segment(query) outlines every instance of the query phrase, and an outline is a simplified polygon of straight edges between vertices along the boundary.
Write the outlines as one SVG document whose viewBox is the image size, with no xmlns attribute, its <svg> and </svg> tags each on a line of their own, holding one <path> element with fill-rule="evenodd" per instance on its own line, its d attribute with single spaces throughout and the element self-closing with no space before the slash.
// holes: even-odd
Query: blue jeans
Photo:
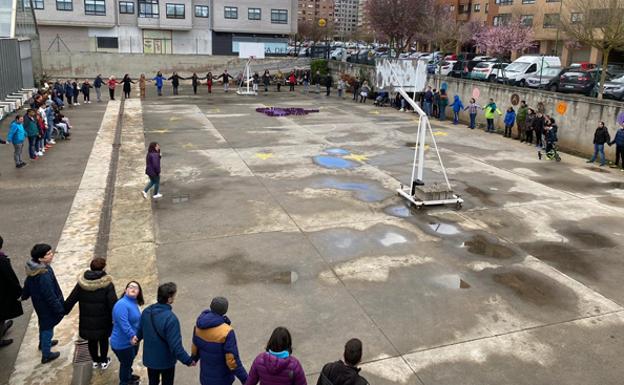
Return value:
<svg viewBox="0 0 624 385">
<path fill-rule="evenodd" d="M 453 122 L 454 124 L 458 124 L 459 120 L 459 113 L 458 111 L 454 111 L 454 115 Z"/>
<path fill-rule="evenodd" d="M 119 377 L 119 385 L 126 385 L 130 383 L 132 372 L 132 367 L 133 361 L 137 353 L 138 349 L 138 345 L 132 347 L 120 350 L 112 349 L 115 354 L 120 362 Z"/>
<path fill-rule="evenodd" d="M 28 136 L 29 148 L 29 155 L 30 159 L 32 159 L 36 158 L 36 152 L 37 136 Z"/>
<path fill-rule="evenodd" d="M 476 126 L 476 113 L 470 113 L 470 123 L 469 128 L 474 129 Z"/>
<path fill-rule="evenodd" d="M 432 103 L 430 102 L 426 102 L 425 100 L 424 104 L 425 112 L 428 115 L 426 116 L 431 116 L 432 114 Z"/>
<path fill-rule="evenodd" d="M 160 177 L 158 176 L 152 177 L 150 176 L 149 178 L 150 180 L 146 186 L 144 190 L 147 193 L 153 186 L 154 188 L 154 195 L 157 195 L 159 192 L 159 185 Z"/>
<path fill-rule="evenodd" d="M 487 121 L 487 132 L 494 132 L 494 119 L 486 119 Z"/>
<path fill-rule="evenodd" d="M 599 164 L 603 165 L 606 163 L 605 158 L 604 148 L 604 144 L 594 144 L 594 153 L 591 159 L 590 158 L 590 162 L 594 162 L 596 159 L 599 152 L 600 155 L 601 163 Z"/>
<path fill-rule="evenodd" d="M 446 119 L 446 109 L 444 107 L 440 106 L 439 109 L 439 120 L 441 121 L 445 121 Z"/>
<path fill-rule="evenodd" d="M 39 330 L 39 341 L 41 349 L 42 355 L 45 358 L 49 357 L 51 353 L 51 344 L 54 332 L 52 327 L 52 329 L 43 330 Z"/>
</svg>

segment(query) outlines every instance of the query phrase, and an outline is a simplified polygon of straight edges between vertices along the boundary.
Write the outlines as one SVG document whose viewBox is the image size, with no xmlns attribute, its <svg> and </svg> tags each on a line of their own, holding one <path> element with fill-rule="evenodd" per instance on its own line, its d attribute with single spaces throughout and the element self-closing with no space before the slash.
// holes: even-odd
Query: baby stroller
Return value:
<svg viewBox="0 0 624 385">
<path fill-rule="evenodd" d="M 558 147 L 556 143 L 557 142 L 551 143 L 547 142 L 546 150 L 545 154 L 547 159 L 551 160 L 555 160 L 556 162 L 560 162 L 561 158 L 558 152 Z M 538 151 L 538 157 L 541 161 L 543 155 L 542 155 L 541 151 Z"/>
</svg>

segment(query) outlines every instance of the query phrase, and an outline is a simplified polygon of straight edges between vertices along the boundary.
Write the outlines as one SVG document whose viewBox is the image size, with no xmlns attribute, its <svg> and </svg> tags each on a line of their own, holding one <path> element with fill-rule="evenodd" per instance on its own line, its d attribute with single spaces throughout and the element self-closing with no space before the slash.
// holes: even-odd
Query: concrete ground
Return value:
<svg viewBox="0 0 624 385">
<path fill-rule="evenodd" d="M 417 123 L 416 115 L 330 97 L 284 92 L 245 98 L 217 89 L 213 95 L 191 96 L 187 85 L 179 96 L 156 97 L 150 88 L 146 102 L 126 104 L 120 162 L 115 189 L 113 220 L 109 250 L 110 265 L 119 291 L 130 277 L 146 282 L 153 300 L 154 282 L 176 281 L 179 291 L 174 308 L 182 324 L 185 346 L 189 349 L 194 320 L 216 294 L 227 296 L 242 358 L 248 369 L 276 326 L 288 326 L 294 338 L 294 355 L 300 359 L 311 383 L 315 383 L 323 363 L 340 358 L 345 341 L 356 336 L 365 343 L 363 374 L 373 384 L 619 384 L 624 371 L 616 358 L 622 355 L 624 315 L 619 280 L 624 267 L 618 252 L 624 244 L 624 196 L 622 172 L 586 164 L 582 159 L 563 154 L 561 163 L 538 159 L 534 147 L 477 130 L 434 122 L 434 133 L 453 188 L 466 200 L 462 209 L 442 207 L 411 211 L 394 190 L 409 180 Z M 143 179 L 141 149 L 152 140 L 162 145 L 162 198 L 145 211 L 138 180 Z M 270 105 L 321 109 L 308 115 L 276 118 L 257 113 L 254 108 Z M 432 145 L 427 152 L 426 182 L 443 180 Z M 176 384 L 198 384 L 198 369 L 177 366 Z M 19 248 L 7 250 L 13 254 L 23 253 L 35 241 L 30 234 Z M 98 378 L 113 383 L 114 368 Z M 22 213 L 1 227 L 3 236 Z M 144 251 L 155 244 L 155 259 Z M 20 210 L 25 205 L 14 203 L 7 210 Z M 52 184 L 50 172 L 40 177 Z M 40 181 L 27 175 L 30 184 Z M 142 127 L 145 137 L 134 133 Z M 27 229 L 41 226 L 35 221 Z"/>
</svg>

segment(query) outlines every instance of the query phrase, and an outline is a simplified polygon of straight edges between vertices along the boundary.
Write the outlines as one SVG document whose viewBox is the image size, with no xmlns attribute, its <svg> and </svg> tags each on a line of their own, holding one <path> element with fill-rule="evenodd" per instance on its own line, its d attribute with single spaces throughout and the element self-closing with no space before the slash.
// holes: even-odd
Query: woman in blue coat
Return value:
<svg viewBox="0 0 624 385">
<path fill-rule="evenodd" d="M 510 106 L 506 112 L 504 120 L 505 126 L 505 131 L 504 135 L 505 137 L 509 137 L 511 138 L 512 133 L 512 129 L 514 125 L 516 117 L 516 114 L 514 109 Z"/>
<path fill-rule="evenodd" d="M 140 324 L 141 312 L 139 306 L 143 306 L 144 302 L 141 286 L 137 281 L 132 281 L 127 284 L 124 294 L 113 307 L 112 317 L 113 321 L 113 327 L 110 342 L 111 347 L 120 362 L 119 377 L 119 385 L 129 385 L 138 382 L 139 377 L 132 374 L 132 365 L 135 357 L 138 351 L 138 340 L 137 335 Z"/>
<path fill-rule="evenodd" d="M 60 356 L 60 352 L 51 352 L 51 347 L 59 342 L 52 340 L 54 328 L 63 318 L 65 314 L 64 307 L 64 298 L 61 290 L 51 266 L 54 256 L 51 246 L 46 244 L 36 244 L 31 251 L 31 260 L 26 263 L 26 267 L 27 277 L 25 281 L 22 296 L 22 300 L 32 299 L 33 306 L 38 318 L 39 326 L 39 344 L 42 354 L 41 363 L 44 364 L 54 360 Z"/>
<path fill-rule="evenodd" d="M 453 125 L 457 125 L 459 121 L 459 112 L 464 109 L 464 107 L 458 95 L 456 95 L 455 94 L 453 103 L 451 105 L 454 114 Z"/>
</svg>

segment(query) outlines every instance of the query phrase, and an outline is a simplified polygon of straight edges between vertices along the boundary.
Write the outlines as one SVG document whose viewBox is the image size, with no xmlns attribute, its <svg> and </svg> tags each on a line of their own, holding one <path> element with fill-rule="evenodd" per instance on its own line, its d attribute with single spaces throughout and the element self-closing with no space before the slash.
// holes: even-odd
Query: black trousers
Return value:
<svg viewBox="0 0 624 385">
<path fill-rule="evenodd" d="M 103 338 L 98 340 L 88 340 L 88 346 L 89 352 L 93 362 L 99 363 L 103 363 L 107 361 L 109 347 L 109 343 L 108 338 Z"/>
<path fill-rule="evenodd" d="M 110 88 L 109 87 L 109 92 L 110 100 L 115 100 L 114 95 L 115 97 L 115 90 Z"/>
<path fill-rule="evenodd" d="M 168 369 L 154 369 L 148 368 L 148 375 L 149 385 L 160 385 L 158 384 L 167 385 L 173 385 L 174 383 L 175 370 L 175 366 Z"/>
<path fill-rule="evenodd" d="M 533 140 L 533 130 L 531 129 L 527 129 L 526 132 L 526 142 L 532 144 Z"/>
<path fill-rule="evenodd" d="M 198 85 L 196 84 L 193 85 L 193 90 L 194 94 L 197 94 Z"/>
<path fill-rule="evenodd" d="M 616 166 L 619 165 L 624 169 L 624 145 L 616 145 L 616 149 L 615 164 Z M 621 164 L 620 162 L 621 160 Z"/>
<path fill-rule="evenodd" d="M 543 134 L 543 130 L 541 129 L 537 129 L 535 133 L 536 135 L 536 145 L 542 146 L 543 145 L 542 138 Z"/>
</svg>

